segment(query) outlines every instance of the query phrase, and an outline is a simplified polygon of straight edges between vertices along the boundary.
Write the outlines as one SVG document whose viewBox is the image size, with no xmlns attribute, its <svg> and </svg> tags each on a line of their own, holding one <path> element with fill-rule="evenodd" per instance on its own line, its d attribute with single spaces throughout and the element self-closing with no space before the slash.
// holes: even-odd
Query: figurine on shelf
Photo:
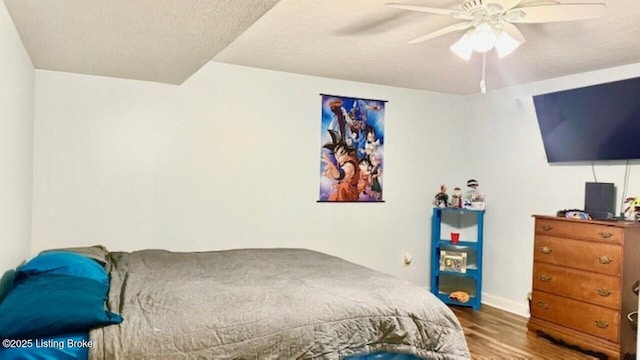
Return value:
<svg viewBox="0 0 640 360">
<path fill-rule="evenodd" d="M 627 205 L 624 212 L 625 216 L 625 220 L 630 221 L 640 221 L 640 197 L 630 197 L 625 200 L 625 205 Z"/>
<path fill-rule="evenodd" d="M 459 187 L 455 187 L 452 194 L 450 206 L 454 208 L 462 208 L 462 192 L 460 188 Z"/>
<path fill-rule="evenodd" d="M 446 192 L 447 188 L 443 183 L 440 187 L 440 192 L 435 195 L 434 204 L 436 207 L 443 208 L 448 207 L 448 196 Z"/>
<path fill-rule="evenodd" d="M 479 191 L 477 190 L 478 184 L 477 180 L 473 179 L 469 179 L 467 182 L 467 188 L 471 188 L 465 192 L 463 198 L 463 207 L 465 208 L 469 208 L 472 206 L 472 202 L 475 196 L 479 195 Z"/>
</svg>

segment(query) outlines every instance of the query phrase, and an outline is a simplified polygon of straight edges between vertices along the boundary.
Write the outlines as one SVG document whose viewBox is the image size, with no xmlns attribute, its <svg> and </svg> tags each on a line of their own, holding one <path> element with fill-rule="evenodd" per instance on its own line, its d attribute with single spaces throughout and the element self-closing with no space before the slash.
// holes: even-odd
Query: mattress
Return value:
<svg viewBox="0 0 640 360">
<path fill-rule="evenodd" d="M 120 324 L 91 330 L 90 336 L 97 346 L 90 349 L 90 359 L 343 359 L 351 356 L 387 352 L 410 354 L 427 359 L 470 359 L 462 328 L 451 310 L 425 289 L 394 277 L 323 253 L 302 249 L 240 249 L 236 250 L 191 253 L 181 253 L 158 250 L 110 253 L 107 266 L 111 279 L 107 305 L 110 310 L 122 315 L 124 321 Z"/>
</svg>

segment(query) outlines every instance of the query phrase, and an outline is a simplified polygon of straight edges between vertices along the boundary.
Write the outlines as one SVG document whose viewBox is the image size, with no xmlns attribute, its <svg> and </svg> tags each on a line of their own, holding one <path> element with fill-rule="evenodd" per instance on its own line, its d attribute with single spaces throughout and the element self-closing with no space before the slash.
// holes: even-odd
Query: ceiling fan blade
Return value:
<svg viewBox="0 0 640 360">
<path fill-rule="evenodd" d="M 566 4 L 546 5 L 530 6 L 513 9 L 506 13 L 505 17 L 509 18 L 509 21 L 513 23 L 543 23 L 578 20 L 589 19 L 601 17 L 606 14 L 606 5 L 602 3 L 594 3 L 592 4 Z M 516 14 L 519 12 L 523 14 Z"/>
<path fill-rule="evenodd" d="M 522 44 L 527 41 L 526 40 L 524 36 L 518 28 L 514 25 L 505 21 L 499 22 L 502 26 L 504 31 L 521 44 Z"/>
<path fill-rule="evenodd" d="M 441 8 L 437 8 L 422 6 L 401 4 L 397 3 L 387 3 L 384 5 L 394 8 L 400 9 L 434 14 L 445 15 L 451 16 L 457 19 L 469 20 L 473 18 L 471 15 L 465 13 L 458 10 L 445 9 Z"/>
<path fill-rule="evenodd" d="M 461 22 L 438 30 L 422 36 L 414 39 L 408 42 L 408 44 L 414 44 L 432 39 L 452 32 L 463 30 L 467 29 L 473 26 L 473 22 Z"/>
</svg>

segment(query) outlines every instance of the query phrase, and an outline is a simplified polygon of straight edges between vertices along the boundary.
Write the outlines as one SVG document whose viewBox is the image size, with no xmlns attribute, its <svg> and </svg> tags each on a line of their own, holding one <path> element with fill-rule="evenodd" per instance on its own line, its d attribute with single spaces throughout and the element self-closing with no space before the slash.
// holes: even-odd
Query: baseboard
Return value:
<svg viewBox="0 0 640 360">
<path fill-rule="evenodd" d="M 521 303 L 483 292 L 482 295 L 482 303 L 517 315 L 522 316 L 528 318 L 530 317 L 529 307 L 528 303 Z M 424 287 L 430 292 L 430 286 Z"/>
<path fill-rule="evenodd" d="M 483 292 L 482 295 L 482 303 L 514 314 L 528 318 L 530 315 L 529 310 L 529 306 L 527 302 L 522 303 L 500 297 Z"/>
</svg>

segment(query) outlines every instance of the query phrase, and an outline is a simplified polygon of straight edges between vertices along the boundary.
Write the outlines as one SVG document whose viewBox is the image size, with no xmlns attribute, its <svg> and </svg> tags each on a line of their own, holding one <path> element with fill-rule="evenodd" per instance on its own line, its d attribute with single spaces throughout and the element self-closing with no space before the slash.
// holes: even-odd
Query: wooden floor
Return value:
<svg viewBox="0 0 640 360">
<path fill-rule="evenodd" d="M 468 307 L 451 307 L 463 326 L 467 342 L 473 359 L 556 359 L 568 360 L 597 359 L 580 352 L 554 344 L 547 340 L 527 331 L 527 319 L 483 304 L 481 311 L 474 311 Z"/>
</svg>

